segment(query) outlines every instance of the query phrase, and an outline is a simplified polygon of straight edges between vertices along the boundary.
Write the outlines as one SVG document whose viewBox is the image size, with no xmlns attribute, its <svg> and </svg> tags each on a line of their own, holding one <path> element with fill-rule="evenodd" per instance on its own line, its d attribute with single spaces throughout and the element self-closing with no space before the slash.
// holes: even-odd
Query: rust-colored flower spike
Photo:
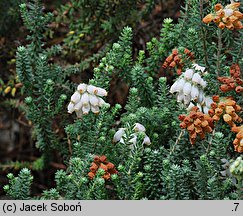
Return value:
<svg viewBox="0 0 243 216">
<path fill-rule="evenodd" d="M 199 108 L 195 106 L 195 107 L 192 108 L 190 113 L 186 116 L 187 115 L 181 115 L 179 116 L 179 120 L 183 122 L 180 123 L 180 127 L 183 129 L 187 129 L 188 133 L 189 132 L 190 138 L 190 142 L 193 146 L 195 144 L 197 136 L 204 140 L 206 133 L 210 133 L 212 132 L 214 127 L 213 123 L 213 119 L 207 114 L 205 114 L 199 111 Z"/>
<path fill-rule="evenodd" d="M 240 111 L 241 111 L 241 106 L 236 103 L 233 99 L 232 97 L 220 98 L 218 97 L 220 96 L 213 96 L 212 99 L 213 99 L 213 103 L 211 104 L 211 108 L 208 112 L 214 121 L 219 121 L 222 116 L 223 118 L 223 119 L 226 123 L 232 127 L 236 126 L 236 122 L 240 123 L 242 122 L 242 118 L 236 113 Z"/>
<path fill-rule="evenodd" d="M 102 176 L 105 180 L 109 180 L 110 179 L 112 174 L 117 174 L 118 172 L 115 167 L 113 163 L 107 161 L 107 157 L 103 155 L 101 156 L 95 156 L 90 168 L 90 172 L 88 174 L 89 178 L 92 179 L 95 177 L 96 173 L 97 172 L 99 168 L 104 170 L 105 172 L 106 173 Z"/>
<path fill-rule="evenodd" d="M 177 74 L 180 75 L 181 75 L 183 66 L 184 66 L 183 59 L 183 55 L 179 53 L 177 49 L 173 49 L 175 50 L 172 50 L 172 54 L 168 56 L 162 66 L 162 68 L 166 69 L 167 68 L 175 68 L 176 66 Z M 184 50 L 184 54 L 191 60 L 195 59 L 194 58 L 194 54 L 191 51 L 186 48 Z"/>
<path fill-rule="evenodd" d="M 240 78 L 241 74 L 240 68 L 238 64 L 232 64 L 232 66 L 230 68 L 230 76 L 232 77 L 218 77 L 218 80 L 223 84 L 220 86 L 220 90 L 223 92 L 227 92 L 235 89 L 236 93 L 240 93 L 243 92 L 243 80 Z"/>
<path fill-rule="evenodd" d="M 226 28 L 230 30 L 238 29 L 242 29 L 243 27 L 243 26 L 240 20 L 242 20 L 243 19 L 243 15 L 239 10 L 240 3 L 238 2 L 234 2 L 224 7 L 219 3 L 214 6 L 214 12 L 209 14 L 203 18 L 203 22 L 207 24 L 208 24 L 213 21 L 218 27 L 222 29 Z"/>
<path fill-rule="evenodd" d="M 234 128 L 233 126 L 231 130 L 236 133 L 236 137 L 233 142 L 234 148 L 235 151 L 241 153 L 243 153 L 243 125 L 242 125 L 238 127 L 235 126 Z"/>
</svg>

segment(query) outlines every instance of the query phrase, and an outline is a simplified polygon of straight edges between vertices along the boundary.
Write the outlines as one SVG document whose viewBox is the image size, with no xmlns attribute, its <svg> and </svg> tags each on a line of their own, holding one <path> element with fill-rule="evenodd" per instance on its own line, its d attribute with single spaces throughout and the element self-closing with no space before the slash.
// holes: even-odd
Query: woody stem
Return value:
<svg viewBox="0 0 243 216">
<path fill-rule="evenodd" d="M 206 30 L 203 26 L 203 24 L 201 20 L 201 29 L 203 38 L 202 42 L 203 40 L 203 47 L 204 57 L 204 61 L 208 71 L 209 73 L 209 66 L 207 52 L 206 38 L 206 34 L 207 34 Z M 203 0 L 200 0 L 200 17 L 202 21 L 203 19 Z"/>
<path fill-rule="evenodd" d="M 217 56 L 216 71 L 218 77 L 220 74 L 220 67 L 221 59 L 222 43 L 222 29 L 218 28 L 218 45 Z"/>
</svg>

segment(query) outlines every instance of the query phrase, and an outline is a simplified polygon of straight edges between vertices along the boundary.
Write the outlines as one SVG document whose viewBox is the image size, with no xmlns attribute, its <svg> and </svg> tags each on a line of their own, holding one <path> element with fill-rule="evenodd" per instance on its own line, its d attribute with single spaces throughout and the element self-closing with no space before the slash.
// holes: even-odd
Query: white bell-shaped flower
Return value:
<svg viewBox="0 0 243 216">
<path fill-rule="evenodd" d="M 184 100 L 184 104 L 187 105 L 190 103 L 191 99 L 191 95 L 189 93 L 188 95 L 184 95 L 184 99 L 182 100 Z"/>
<path fill-rule="evenodd" d="M 200 84 L 202 78 L 201 77 L 199 73 L 194 73 L 193 77 L 192 78 L 192 82 L 195 83 Z"/>
<path fill-rule="evenodd" d="M 184 74 L 184 78 L 188 80 L 192 79 L 192 77 L 194 73 L 195 72 L 191 69 L 187 69 Z"/>
<path fill-rule="evenodd" d="M 77 89 L 82 95 L 87 89 L 87 84 L 82 83 L 78 85 Z"/>
<path fill-rule="evenodd" d="M 91 108 L 91 106 L 88 102 L 88 104 L 82 106 L 82 110 L 84 115 L 87 115 L 89 112 Z"/>
<path fill-rule="evenodd" d="M 87 106 L 89 103 L 89 95 L 86 91 L 84 94 L 83 93 L 81 99 L 83 106 Z"/>
<path fill-rule="evenodd" d="M 132 145 L 136 145 L 137 141 L 137 135 L 136 134 L 132 134 L 132 137 L 128 142 L 132 144 Z"/>
<path fill-rule="evenodd" d="M 210 108 L 212 103 L 213 103 L 213 101 L 211 97 L 208 96 L 204 98 L 204 102 L 207 107 Z"/>
<path fill-rule="evenodd" d="M 125 128 L 119 128 L 119 129 L 115 134 L 113 138 L 113 142 L 115 143 L 120 141 L 122 137 L 125 133 Z"/>
<path fill-rule="evenodd" d="M 180 91 L 177 96 L 177 102 L 182 102 L 184 98 L 184 94 L 183 91 Z"/>
<path fill-rule="evenodd" d="M 199 90 L 198 102 L 201 103 L 203 102 L 204 98 L 204 93 L 202 89 Z"/>
<path fill-rule="evenodd" d="M 81 96 L 79 92 L 77 91 L 75 91 L 73 95 L 71 97 L 71 103 L 72 101 L 75 105 L 81 98 Z"/>
<path fill-rule="evenodd" d="M 146 131 L 145 127 L 141 124 L 139 123 L 135 123 L 135 125 L 133 129 L 136 131 L 134 132 L 145 132 Z"/>
<path fill-rule="evenodd" d="M 78 85 L 77 90 L 71 97 L 71 101 L 68 106 L 68 113 L 71 113 L 75 111 L 78 117 L 80 118 L 84 114 L 88 114 L 90 110 L 94 113 L 98 114 L 100 110 L 100 107 L 106 104 L 104 100 L 98 96 L 106 96 L 107 94 L 106 90 L 103 89 L 92 85 L 89 85 L 82 83 Z"/>
<path fill-rule="evenodd" d="M 170 89 L 170 93 L 172 93 L 172 94 L 176 92 L 177 90 L 178 80 L 176 81 L 175 82 L 171 87 Z"/>
<path fill-rule="evenodd" d="M 90 94 L 97 94 L 98 90 L 96 89 L 98 88 L 92 85 L 88 85 L 87 88 L 87 92 Z"/>
<path fill-rule="evenodd" d="M 190 95 L 192 86 L 190 82 L 186 82 L 183 88 L 183 94 L 186 95 Z"/>
<path fill-rule="evenodd" d="M 151 143 L 150 138 L 146 135 L 143 141 L 143 144 L 148 145 L 152 144 Z"/>
<path fill-rule="evenodd" d="M 89 95 L 89 100 L 91 105 L 94 106 L 98 106 L 99 104 L 99 98 L 97 96 L 93 95 Z"/>
<path fill-rule="evenodd" d="M 200 85 L 204 88 L 206 87 L 207 83 L 205 80 L 201 79 L 200 81 Z"/>
<path fill-rule="evenodd" d="M 191 92 L 191 96 L 192 100 L 197 101 L 197 100 L 199 96 L 199 90 L 197 86 L 193 85 L 192 84 Z"/>
<path fill-rule="evenodd" d="M 71 101 L 68 105 L 67 110 L 68 108 L 68 113 L 72 113 L 74 110 L 74 103 L 72 102 Z"/>
<path fill-rule="evenodd" d="M 186 80 L 185 79 L 182 79 L 178 80 L 178 82 L 176 88 L 176 92 L 181 92 L 179 91 L 183 90 L 184 86 L 186 82 Z"/>
<path fill-rule="evenodd" d="M 99 106 L 95 106 L 91 105 L 91 110 L 94 114 L 98 114 L 100 110 L 99 111 Z"/>
<path fill-rule="evenodd" d="M 198 70 L 202 72 L 202 74 L 205 70 L 205 67 L 199 65 L 195 63 L 194 62 L 193 67 L 196 69 L 194 70 Z"/>
<path fill-rule="evenodd" d="M 82 100 L 80 100 L 76 105 L 75 103 L 74 110 L 76 111 L 80 110 L 82 108 L 83 104 Z"/>
<path fill-rule="evenodd" d="M 97 98 L 99 99 L 98 106 L 100 106 L 100 107 L 104 105 L 105 104 L 107 103 L 101 98 Z"/>
<path fill-rule="evenodd" d="M 107 96 L 107 91 L 104 89 L 97 87 L 97 91 L 96 95 L 103 97 L 101 96 Z"/>
</svg>

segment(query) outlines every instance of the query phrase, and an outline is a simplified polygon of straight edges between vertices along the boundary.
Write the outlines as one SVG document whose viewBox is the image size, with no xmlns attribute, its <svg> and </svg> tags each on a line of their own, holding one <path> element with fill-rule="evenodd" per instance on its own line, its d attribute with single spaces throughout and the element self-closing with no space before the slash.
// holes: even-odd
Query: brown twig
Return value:
<svg viewBox="0 0 243 216">
<path fill-rule="evenodd" d="M 209 66 L 207 52 L 206 37 L 206 30 L 203 26 L 203 22 L 202 21 L 204 16 L 203 15 L 203 0 L 200 0 L 200 10 L 201 26 L 200 24 L 203 38 L 202 42 L 203 40 L 203 45 L 204 57 L 204 61 L 208 71 L 209 73 Z"/>
<path fill-rule="evenodd" d="M 182 136 L 185 132 L 185 130 L 182 130 L 179 135 L 173 147 L 172 148 L 171 152 L 170 153 L 171 155 L 174 151 L 176 146 L 179 142 Z"/>
<path fill-rule="evenodd" d="M 222 44 L 222 29 L 218 28 L 218 46 L 217 57 L 216 70 L 217 76 L 220 76 L 220 64 L 221 60 L 220 57 L 221 59 Z"/>
</svg>

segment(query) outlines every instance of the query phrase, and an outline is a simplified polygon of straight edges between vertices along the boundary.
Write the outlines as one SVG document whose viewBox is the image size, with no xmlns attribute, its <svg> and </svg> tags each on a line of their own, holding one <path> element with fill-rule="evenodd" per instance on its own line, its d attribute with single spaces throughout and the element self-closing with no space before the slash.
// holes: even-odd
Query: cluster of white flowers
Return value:
<svg viewBox="0 0 243 216">
<path fill-rule="evenodd" d="M 182 73 L 177 81 L 171 86 L 170 91 L 172 93 L 177 93 L 177 101 L 179 102 L 183 102 L 187 106 L 189 105 L 188 109 L 189 109 L 194 106 L 195 106 L 192 102 L 192 101 L 196 102 L 201 111 L 205 113 L 207 113 L 209 108 L 212 101 L 210 97 L 206 97 L 203 90 L 206 86 L 207 85 L 206 81 L 202 78 L 200 74 L 205 72 L 205 67 L 200 66 L 197 64 L 193 64 L 193 69 L 188 69 L 183 73 Z"/>
<path fill-rule="evenodd" d="M 138 123 L 135 123 L 134 128 L 133 126 L 134 133 L 132 133 L 129 137 L 129 141 L 127 141 L 133 145 L 135 145 L 137 141 L 137 137 L 139 132 L 144 132 L 144 134 L 146 130 L 145 128 L 142 124 Z M 120 142 L 124 144 L 125 143 L 124 138 L 126 137 L 126 133 L 125 132 L 126 128 L 119 128 L 119 129 L 115 134 L 113 138 L 113 142 L 116 143 L 116 142 Z M 145 134 L 145 137 L 142 144 L 149 145 L 151 144 L 150 138 Z"/>
<path fill-rule="evenodd" d="M 77 115 L 78 118 L 81 118 L 83 114 L 88 114 L 90 110 L 94 113 L 97 114 L 100 112 L 99 107 L 100 107 L 105 104 L 105 101 L 101 98 L 99 97 L 106 96 L 107 96 L 107 91 L 101 88 L 93 86 L 94 85 L 89 85 L 82 83 L 78 85 L 77 89 L 71 97 L 71 100 L 67 108 L 68 109 L 68 113 L 72 113 L 75 111 Z"/>
</svg>

